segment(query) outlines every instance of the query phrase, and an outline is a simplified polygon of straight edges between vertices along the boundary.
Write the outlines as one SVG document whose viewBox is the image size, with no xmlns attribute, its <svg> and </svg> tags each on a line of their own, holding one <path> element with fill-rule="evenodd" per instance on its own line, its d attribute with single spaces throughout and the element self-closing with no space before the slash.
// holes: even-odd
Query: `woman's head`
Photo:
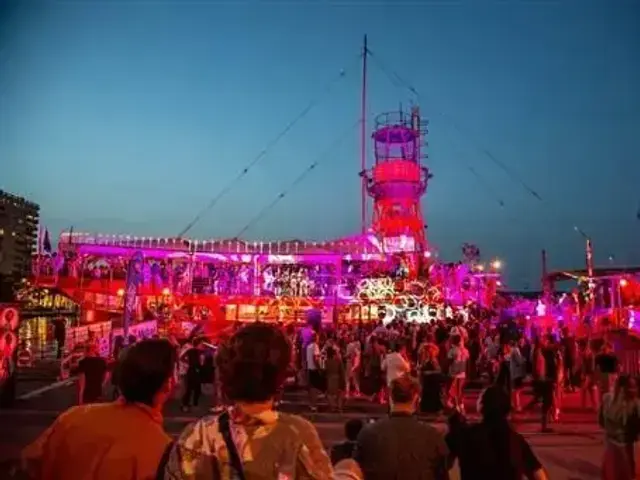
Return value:
<svg viewBox="0 0 640 480">
<path fill-rule="evenodd" d="M 272 399 L 276 394 L 286 379 L 291 360 L 291 354 L 292 346 L 282 331 L 274 326 L 256 323 L 241 328 L 229 339 L 220 346 L 216 358 L 222 390 L 229 400 L 236 402 L 257 403 Z"/>
</svg>

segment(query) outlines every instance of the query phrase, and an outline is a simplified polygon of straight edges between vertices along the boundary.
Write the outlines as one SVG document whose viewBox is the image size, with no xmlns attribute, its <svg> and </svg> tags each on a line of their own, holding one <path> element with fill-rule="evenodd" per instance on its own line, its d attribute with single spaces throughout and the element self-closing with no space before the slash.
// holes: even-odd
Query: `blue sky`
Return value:
<svg viewBox="0 0 640 480">
<path fill-rule="evenodd" d="M 583 263 L 582 239 L 572 228 L 577 225 L 593 237 L 598 263 L 605 265 L 610 254 L 620 263 L 638 262 L 640 151 L 640 4 L 635 1 L 388 1 L 142 1 L 0 1 L 0 134 L 0 187 L 41 203 L 43 221 L 55 235 L 62 229 L 173 237 L 316 97 L 319 102 L 189 233 L 198 238 L 234 236 L 283 190 L 288 195 L 244 234 L 251 239 L 301 238 L 323 240 L 359 230 L 359 137 L 357 127 L 347 131 L 358 120 L 360 74 L 358 60 L 363 34 L 368 33 L 370 48 L 385 67 L 406 79 L 420 94 L 419 99 L 395 84 L 372 60 L 369 72 L 369 116 L 417 101 L 430 121 L 429 164 L 434 175 L 423 203 L 431 241 L 446 259 L 458 259 L 462 242 L 477 242 L 485 256 L 504 258 L 510 287 L 538 286 L 540 248 L 547 247 L 552 268 L 580 267 Z M 321 160 L 319 167 L 292 190 L 290 184 L 315 160 Z M 345 74 L 325 95 L 322 90 L 344 69 Z M 538 200 L 514 178 L 520 179 L 543 199 Z M 323 157 L 318 157 L 342 136 L 344 140 Z M 509 166 L 507 175 L 489 156 Z"/>
</svg>

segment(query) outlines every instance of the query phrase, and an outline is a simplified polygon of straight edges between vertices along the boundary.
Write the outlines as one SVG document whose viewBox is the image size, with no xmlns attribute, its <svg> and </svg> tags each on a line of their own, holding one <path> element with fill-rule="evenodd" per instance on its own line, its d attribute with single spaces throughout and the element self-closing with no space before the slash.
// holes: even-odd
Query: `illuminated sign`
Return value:
<svg viewBox="0 0 640 480">
<path fill-rule="evenodd" d="M 401 235 L 397 237 L 385 237 L 383 240 L 383 248 L 386 253 L 392 253 L 411 252 L 415 251 L 415 238 L 405 235 Z"/>
</svg>

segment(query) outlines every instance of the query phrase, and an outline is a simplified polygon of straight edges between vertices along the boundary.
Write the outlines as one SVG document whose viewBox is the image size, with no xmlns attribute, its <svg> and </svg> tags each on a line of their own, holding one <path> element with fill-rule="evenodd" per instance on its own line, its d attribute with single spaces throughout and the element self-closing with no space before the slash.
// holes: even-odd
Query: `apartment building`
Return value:
<svg viewBox="0 0 640 480">
<path fill-rule="evenodd" d="M 28 277 L 31 273 L 32 256 L 37 250 L 40 206 L 21 197 L 0 190 L 0 277 L 16 282 Z"/>
</svg>

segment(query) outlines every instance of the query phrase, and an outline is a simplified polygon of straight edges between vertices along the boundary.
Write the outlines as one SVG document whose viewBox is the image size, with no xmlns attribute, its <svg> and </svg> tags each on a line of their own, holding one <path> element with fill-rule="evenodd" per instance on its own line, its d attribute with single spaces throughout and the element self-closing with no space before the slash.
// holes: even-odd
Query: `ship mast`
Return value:
<svg viewBox="0 0 640 480">
<path fill-rule="evenodd" d="M 361 153 L 361 169 L 360 169 L 362 181 L 361 190 L 361 232 L 363 236 L 366 234 L 367 200 L 367 178 L 365 174 L 366 168 L 366 122 L 367 78 L 367 59 L 368 55 L 367 36 L 364 36 L 362 55 L 362 78 L 361 101 Z"/>
</svg>

